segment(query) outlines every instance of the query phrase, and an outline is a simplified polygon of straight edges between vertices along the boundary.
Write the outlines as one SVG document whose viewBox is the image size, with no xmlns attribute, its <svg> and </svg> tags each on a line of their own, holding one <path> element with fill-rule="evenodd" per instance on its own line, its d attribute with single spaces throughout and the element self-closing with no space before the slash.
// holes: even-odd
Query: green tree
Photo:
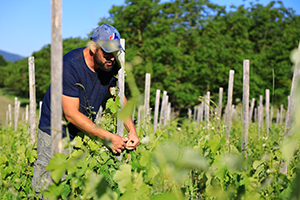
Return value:
<svg viewBox="0 0 300 200">
<path fill-rule="evenodd" d="M 251 78 L 250 93 L 251 97 L 257 98 L 265 93 L 265 89 L 272 89 L 272 102 L 278 104 L 286 102 L 286 98 L 289 93 L 291 80 L 290 71 L 292 65 L 289 58 L 291 50 L 298 45 L 299 17 L 293 10 L 285 8 L 281 2 L 270 2 L 267 6 L 251 3 L 247 9 L 244 5 L 237 7 L 233 6 L 231 12 L 226 12 L 224 8 L 207 1 L 189 0 L 176 0 L 164 3 L 152 0 L 132 1 L 127 0 L 123 6 L 114 6 L 110 11 L 110 21 L 120 30 L 122 38 L 126 38 L 126 59 L 130 60 L 137 55 L 142 57 L 145 61 L 140 66 L 136 66 L 133 71 L 141 91 L 144 91 L 144 76 L 146 72 L 152 74 L 151 101 L 153 106 L 156 89 L 166 90 L 169 95 L 169 99 L 173 106 L 178 110 L 191 107 L 197 103 L 198 96 L 203 95 L 209 90 L 214 100 L 218 97 L 219 87 L 223 87 L 226 95 L 228 82 L 229 70 L 235 70 L 234 98 L 242 98 L 242 68 L 244 59 L 249 59 L 251 67 Z M 101 20 L 99 24 L 105 21 Z"/>
<path fill-rule="evenodd" d="M 4 56 L 0 55 L 0 69 L 3 75 L 4 74 L 5 74 L 7 70 L 6 69 L 8 68 L 4 67 L 9 63 L 2 57 Z M 4 85 L 4 77 L 6 77 L 2 75 L 0 78 L 0 87 L 3 87 Z"/>
<path fill-rule="evenodd" d="M 140 1 L 135 0 L 133 1 L 126 1 L 124 6 L 114 7 L 110 10 L 111 17 L 114 25 L 121 32 L 121 36 L 126 39 L 126 59 L 130 60 L 135 56 L 141 56 L 144 61 L 140 66 L 136 66 L 133 70 L 136 79 L 141 91 L 144 91 L 144 80 L 145 73 L 152 73 L 151 100 L 153 106 L 154 104 L 155 93 L 156 89 L 165 90 L 168 92 L 170 102 L 178 110 L 190 107 L 197 103 L 198 96 L 202 94 L 205 90 L 205 86 L 201 85 L 197 85 L 197 81 L 200 77 L 198 75 L 198 67 L 195 61 L 196 56 L 196 52 L 192 50 L 196 44 L 197 31 L 202 28 L 205 24 L 206 19 L 212 18 L 214 13 L 222 12 L 223 8 L 207 1 L 197 1 L 199 0 L 189 1 L 177 0 L 173 2 L 162 3 L 155 1 L 144 0 Z"/>
<path fill-rule="evenodd" d="M 4 56 L 0 55 L 0 66 L 5 66 L 9 63 L 2 57 Z"/>
<path fill-rule="evenodd" d="M 230 12 L 215 18 L 215 20 L 209 22 L 203 31 L 200 38 L 207 37 L 211 39 L 204 40 L 209 43 L 200 42 L 211 49 L 204 54 L 211 56 L 205 63 L 209 63 L 212 67 L 211 76 L 207 75 L 209 79 L 212 90 L 217 92 L 215 85 L 219 85 L 227 88 L 227 81 L 223 81 L 221 77 L 227 78 L 229 69 L 235 69 L 234 97 L 238 98 L 242 98 L 242 67 L 243 59 L 249 59 L 251 72 L 250 77 L 250 96 L 254 98 L 258 99 L 259 95 L 264 95 L 266 89 L 270 89 L 273 95 L 272 98 L 273 103 L 277 104 L 286 103 L 286 98 L 289 94 L 290 90 L 291 79 L 290 72 L 292 64 L 290 60 L 290 53 L 298 44 L 298 37 L 300 18 L 290 9 L 286 9 L 281 2 L 271 2 L 265 7 L 259 4 L 253 4 L 248 8 L 241 6 Z M 273 77 L 275 81 L 273 84 Z"/>
<path fill-rule="evenodd" d="M 234 99 L 242 99 L 242 69 L 244 59 L 250 59 L 250 97 L 258 99 L 259 95 L 264 95 L 266 89 L 271 89 L 272 103 L 277 104 L 286 104 L 290 90 L 292 70 L 291 72 L 290 52 L 298 46 L 298 34 L 300 30 L 300 17 L 291 8 L 285 8 L 281 1 L 271 2 L 266 6 L 256 3 L 251 3 L 249 7 L 242 6 L 234 7 L 228 12 L 222 7 L 205 0 L 178 0 L 162 3 L 158 0 L 126 0 L 123 6 L 113 6 L 110 10 L 110 17 L 100 19 L 99 24 L 110 23 L 120 31 L 122 38 L 126 38 L 126 58 L 129 62 L 136 56 L 143 57 L 143 63 L 134 67 L 133 71 L 140 91 L 144 92 L 145 73 L 151 73 L 151 106 L 154 106 L 155 90 L 168 91 L 169 100 L 174 108 L 180 112 L 186 108 L 190 108 L 199 103 L 197 98 L 204 95 L 207 91 L 211 91 L 211 97 L 216 101 L 218 97 L 219 87 L 223 87 L 226 95 L 228 84 L 229 70 L 235 70 L 234 93 Z M 1 82 L 24 95 L 28 95 L 28 68 L 27 59 L 10 64 L 1 69 L 5 75 Z M 35 58 L 37 91 L 38 100 L 41 100 L 50 84 L 50 45 L 45 45 L 41 50 L 33 53 Z M 63 41 L 63 54 L 73 49 L 87 44 L 88 39 L 74 38 L 68 38 Z M 225 104 L 227 98 L 223 98 Z"/>
</svg>

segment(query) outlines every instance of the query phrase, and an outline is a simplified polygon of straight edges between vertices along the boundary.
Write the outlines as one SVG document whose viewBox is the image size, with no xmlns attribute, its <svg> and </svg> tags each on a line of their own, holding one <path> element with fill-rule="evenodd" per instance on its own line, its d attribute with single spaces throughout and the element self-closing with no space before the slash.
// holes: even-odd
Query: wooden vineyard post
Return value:
<svg viewBox="0 0 300 200">
<path fill-rule="evenodd" d="M 258 121 L 258 110 L 257 106 L 254 110 L 254 122 L 257 123 Z"/>
<path fill-rule="evenodd" d="M 171 109 L 171 104 L 172 103 L 168 102 L 167 107 L 167 113 L 166 118 L 169 122 L 171 119 L 171 115 L 172 111 L 171 113 L 172 107 Z"/>
<path fill-rule="evenodd" d="M 280 109 L 280 122 L 278 123 L 282 124 L 284 121 L 284 111 L 283 104 L 281 104 Z"/>
<path fill-rule="evenodd" d="M 188 121 L 191 122 L 192 111 L 191 108 L 188 108 Z"/>
<path fill-rule="evenodd" d="M 125 76 L 125 72 L 123 67 L 122 66 L 118 73 L 118 80 L 119 92 L 118 96 L 120 97 L 121 108 L 125 107 L 124 106 L 124 98 L 125 90 L 124 92 L 125 86 L 124 80 Z M 124 126 L 123 123 L 123 119 L 122 121 L 119 117 L 117 123 L 117 132 L 119 136 L 123 137 L 123 130 Z"/>
<path fill-rule="evenodd" d="M 143 109 L 143 105 L 140 105 L 138 108 L 137 121 L 137 128 L 140 128 L 141 120 L 141 113 Z"/>
<path fill-rule="evenodd" d="M 132 120 L 134 124 L 135 118 L 135 116 L 136 106 L 135 104 L 132 115 Z"/>
<path fill-rule="evenodd" d="M 280 109 L 277 109 L 276 120 L 276 128 L 279 124 L 280 118 Z"/>
<path fill-rule="evenodd" d="M 243 126 L 242 145 L 242 149 L 245 153 L 247 159 L 247 154 L 246 150 L 248 146 L 248 138 L 249 120 L 249 81 L 250 77 L 249 64 L 249 60 L 244 60 L 243 63 Z"/>
<path fill-rule="evenodd" d="M 144 127 L 147 132 L 148 126 L 148 122 L 150 122 L 151 115 L 150 114 L 150 91 L 151 79 L 151 75 L 150 73 L 146 73 L 145 80 L 145 95 L 144 99 L 145 113 L 144 118 L 145 116 L 144 123 L 145 126 Z"/>
<path fill-rule="evenodd" d="M 118 73 L 118 82 L 119 92 L 118 96 L 120 97 L 121 110 L 124 106 L 125 88 L 125 52 L 121 52 L 121 53 L 118 58 L 120 62 L 121 68 Z M 123 122 L 124 121 L 119 118 L 117 120 L 117 132 L 119 136 L 123 137 L 124 134 L 123 133 L 124 127 Z M 120 42 L 122 47 L 125 49 L 125 39 L 121 39 Z M 118 160 L 122 160 L 123 155 L 122 153 L 119 155 L 117 155 Z"/>
<path fill-rule="evenodd" d="M 11 104 L 8 104 L 8 122 L 9 126 L 12 126 L 12 113 Z"/>
<path fill-rule="evenodd" d="M 35 70 L 34 57 L 32 56 L 28 58 L 28 62 L 29 78 L 29 97 L 30 101 L 29 106 L 29 129 L 32 145 L 36 140 L 36 97 L 35 74 Z"/>
<path fill-rule="evenodd" d="M 6 128 L 8 125 L 8 117 L 9 113 L 7 109 L 6 114 Z"/>
<path fill-rule="evenodd" d="M 217 119 L 217 126 L 221 125 L 220 124 L 220 122 L 222 118 L 222 108 L 223 94 L 223 89 L 221 86 L 219 89 L 219 96 L 218 109 L 217 116 L 218 114 Z"/>
<path fill-rule="evenodd" d="M 269 113 L 270 101 L 270 90 L 268 89 L 266 89 L 266 103 L 265 107 L 266 111 L 266 126 L 267 136 L 269 136 L 270 122 L 269 117 L 270 111 Z"/>
<path fill-rule="evenodd" d="M 299 63 L 295 63 L 295 69 L 293 75 L 292 84 L 290 94 L 290 102 L 288 107 L 289 115 L 287 119 L 286 120 L 286 129 L 287 133 L 286 134 L 290 135 L 291 133 L 292 122 L 294 117 L 294 112 L 296 108 L 296 89 L 299 83 L 300 71 L 300 63 L 298 62 Z M 298 50 L 300 50 L 300 42 L 299 40 Z"/>
<path fill-rule="evenodd" d="M 20 102 L 19 102 L 17 97 L 15 97 L 15 101 L 14 112 L 14 128 L 15 132 L 17 130 L 18 122 L 19 114 L 20 106 Z"/>
<path fill-rule="evenodd" d="M 193 119 L 194 123 L 196 121 L 197 113 L 198 106 L 194 106 L 194 110 Z"/>
<path fill-rule="evenodd" d="M 123 52 L 122 51 L 118 58 L 120 62 L 121 68 L 118 73 L 118 83 L 119 91 L 118 96 L 120 97 L 120 101 L 121 107 L 122 109 L 124 107 L 125 83 L 125 53 Z M 117 132 L 119 136 L 123 137 L 123 128 L 124 130 L 123 120 L 122 120 L 118 118 L 117 123 Z M 125 39 L 121 39 L 121 41 L 120 41 L 123 48 L 125 49 Z"/>
<path fill-rule="evenodd" d="M 234 73 L 234 70 L 230 70 L 229 73 L 229 78 L 228 89 L 227 106 L 227 115 L 226 120 L 227 124 L 226 129 L 226 138 L 228 138 L 228 140 L 230 136 L 231 122 L 232 118 L 231 120 L 232 101 L 233 91 Z"/>
<path fill-rule="evenodd" d="M 273 116 L 273 106 L 271 106 L 270 111 L 270 125 L 272 128 Z"/>
<path fill-rule="evenodd" d="M 100 120 L 102 116 L 103 111 L 103 107 L 101 106 L 100 106 L 96 115 L 95 122 L 96 124 L 100 123 Z"/>
<path fill-rule="evenodd" d="M 125 85 L 124 80 L 125 76 L 125 72 L 123 67 L 122 66 L 118 73 L 118 80 L 119 92 L 118 96 L 120 97 L 121 110 L 124 106 L 124 97 L 125 91 L 124 93 Z M 124 136 L 123 131 L 124 127 L 123 123 L 123 119 L 122 121 L 118 116 L 117 121 L 117 131 L 118 135 L 122 137 Z M 121 162 L 123 155 L 122 153 L 116 156 Z"/>
<path fill-rule="evenodd" d="M 28 113 L 29 109 L 28 104 L 26 104 L 25 111 L 25 123 L 28 123 L 28 117 L 29 111 Z"/>
<path fill-rule="evenodd" d="M 52 32 L 51 47 L 51 128 L 52 144 L 52 148 L 51 152 L 52 156 L 57 152 L 62 152 L 62 53 L 63 55 L 62 46 L 62 5 L 61 0 L 51 0 L 51 21 L 52 29 L 51 27 Z"/>
<path fill-rule="evenodd" d="M 206 127 L 207 127 L 209 123 L 209 119 L 210 105 L 210 92 L 208 91 L 206 95 L 205 102 L 205 123 Z"/>
<path fill-rule="evenodd" d="M 291 135 L 293 132 L 292 128 L 295 115 L 295 112 L 296 108 L 300 105 L 296 105 L 297 101 L 299 102 L 300 101 L 296 99 L 296 91 L 297 91 L 299 86 L 300 68 L 300 64 L 298 61 L 295 65 L 291 89 L 289 97 L 287 112 L 288 112 L 286 120 L 285 129 L 285 135 Z M 288 170 L 288 169 L 287 165 L 290 163 L 284 163 L 284 161 L 281 161 L 281 166 L 279 170 L 279 172 L 287 174 Z M 300 42 L 299 40 L 298 50 L 300 50 Z"/>
<path fill-rule="evenodd" d="M 155 105 L 154 114 L 153 129 L 153 133 L 154 135 L 157 128 L 158 119 L 159 109 L 160 94 L 160 90 L 156 90 L 156 94 Z"/>
<path fill-rule="evenodd" d="M 163 103 L 164 108 L 163 123 L 163 127 L 165 127 L 167 123 L 168 117 L 168 105 L 169 97 L 167 94 L 165 97 L 164 105 Z"/>
<path fill-rule="evenodd" d="M 249 116 L 249 125 L 250 123 L 251 122 L 254 110 L 255 100 L 255 98 L 252 98 L 251 103 L 250 111 Z"/>
<path fill-rule="evenodd" d="M 40 101 L 39 104 L 39 120 L 41 117 L 42 107 L 42 103 L 44 102 Z"/>
<path fill-rule="evenodd" d="M 199 124 L 203 119 L 203 101 L 200 102 L 202 103 L 198 106 L 197 107 L 197 124 Z"/>
<path fill-rule="evenodd" d="M 260 138 L 260 131 L 262 130 L 263 114 L 263 97 L 261 94 L 259 99 L 258 114 L 258 135 Z"/>
<path fill-rule="evenodd" d="M 285 131 L 284 134 L 286 135 L 288 131 L 289 126 L 288 128 L 288 122 L 290 118 L 290 108 L 289 110 L 291 101 L 290 98 L 290 96 L 288 96 L 288 105 L 286 115 Z"/>
<path fill-rule="evenodd" d="M 163 91 L 163 94 L 161 108 L 160 115 L 160 119 L 159 123 L 160 127 L 162 127 L 165 125 L 163 124 L 166 110 L 165 111 L 167 103 L 166 101 L 167 99 L 167 91 Z"/>
</svg>

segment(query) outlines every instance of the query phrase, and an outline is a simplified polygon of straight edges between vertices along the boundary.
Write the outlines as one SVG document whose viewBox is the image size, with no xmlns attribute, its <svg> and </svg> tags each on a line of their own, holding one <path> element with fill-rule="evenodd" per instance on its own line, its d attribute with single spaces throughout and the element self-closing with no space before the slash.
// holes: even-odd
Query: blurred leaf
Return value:
<svg viewBox="0 0 300 200">
<path fill-rule="evenodd" d="M 175 200 L 185 199 L 181 196 L 179 196 L 174 193 L 164 193 L 166 194 L 161 194 L 157 195 L 152 199 L 155 200 L 174 200 L 177 199 Z"/>
<path fill-rule="evenodd" d="M 124 193 L 126 190 L 126 185 L 129 183 L 131 183 L 131 165 L 126 164 L 122 164 L 120 167 L 120 170 L 116 171 L 115 175 L 113 176 L 113 180 L 116 181 L 119 187 L 121 192 Z"/>
<path fill-rule="evenodd" d="M 202 156 L 200 155 L 192 149 L 190 148 L 186 148 L 188 149 L 185 149 L 182 156 L 181 163 L 184 168 L 191 169 L 198 169 L 205 170 L 209 167 L 208 166 L 206 159 Z"/>
<path fill-rule="evenodd" d="M 147 167 L 148 163 L 151 163 L 151 158 L 152 160 L 151 153 L 150 151 L 144 151 L 141 153 L 141 157 L 139 161 L 140 165 L 145 167 L 146 165 Z"/>
<path fill-rule="evenodd" d="M 55 153 L 49 163 L 47 167 L 46 166 L 46 170 L 51 171 L 51 176 L 54 182 L 57 183 L 59 182 L 61 178 L 64 174 L 69 166 L 68 166 L 67 162 L 66 155 L 65 155 L 61 153 Z"/>
<path fill-rule="evenodd" d="M 119 116 L 121 120 L 123 120 L 131 116 L 132 116 L 133 111 L 139 100 L 139 98 L 131 98 L 130 101 L 128 101 L 126 105 L 119 111 L 118 116 Z"/>
<path fill-rule="evenodd" d="M 78 163 L 83 160 L 87 157 L 87 153 L 81 153 L 75 156 L 73 156 L 67 160 L 67 164 L 68 168 L 67 170 L 70 172 L 76 172 L 78 170 L 77 167 Z"/>
<path fill-rule="evenodd" d="M 265 162 L 261 160 L 256 160 L 254 161 L 252 167 L 253 165 L 253 169 L 257 169 L 257 167 L 261 165 L 261 164 Z"/>
</svg>

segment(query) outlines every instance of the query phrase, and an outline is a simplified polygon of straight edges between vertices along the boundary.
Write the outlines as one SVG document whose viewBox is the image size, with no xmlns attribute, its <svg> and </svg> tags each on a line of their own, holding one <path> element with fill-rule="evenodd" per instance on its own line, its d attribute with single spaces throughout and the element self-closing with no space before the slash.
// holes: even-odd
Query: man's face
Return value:
<svg viewBox="0 0 300 200">
<path fill-rule="evenodd" d="M 96 53 L 94 55 L 94 61 L 95 63 L 102 71 L 109 72 L 113 69 L 114 66 L 116 61 L 115 60 L 114 53 L 106 53 L 100 48 L 99 47 L 96 51 Z"/>
</svg>

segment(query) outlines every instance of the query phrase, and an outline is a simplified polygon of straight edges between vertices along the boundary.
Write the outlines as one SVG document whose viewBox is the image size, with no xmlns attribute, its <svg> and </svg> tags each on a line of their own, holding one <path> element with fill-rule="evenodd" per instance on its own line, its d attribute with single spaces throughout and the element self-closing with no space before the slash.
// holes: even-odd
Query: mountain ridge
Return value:
<svg viewBox="0 0 300 200">
<path fill-rule="evenodd" d="M 6 61 L 13 62 L 18 61 L 16 60 L 20 60 L 26 57 L 20 55 L 8 52 L 0 49 L 0 53 Z"/>
</svg>

